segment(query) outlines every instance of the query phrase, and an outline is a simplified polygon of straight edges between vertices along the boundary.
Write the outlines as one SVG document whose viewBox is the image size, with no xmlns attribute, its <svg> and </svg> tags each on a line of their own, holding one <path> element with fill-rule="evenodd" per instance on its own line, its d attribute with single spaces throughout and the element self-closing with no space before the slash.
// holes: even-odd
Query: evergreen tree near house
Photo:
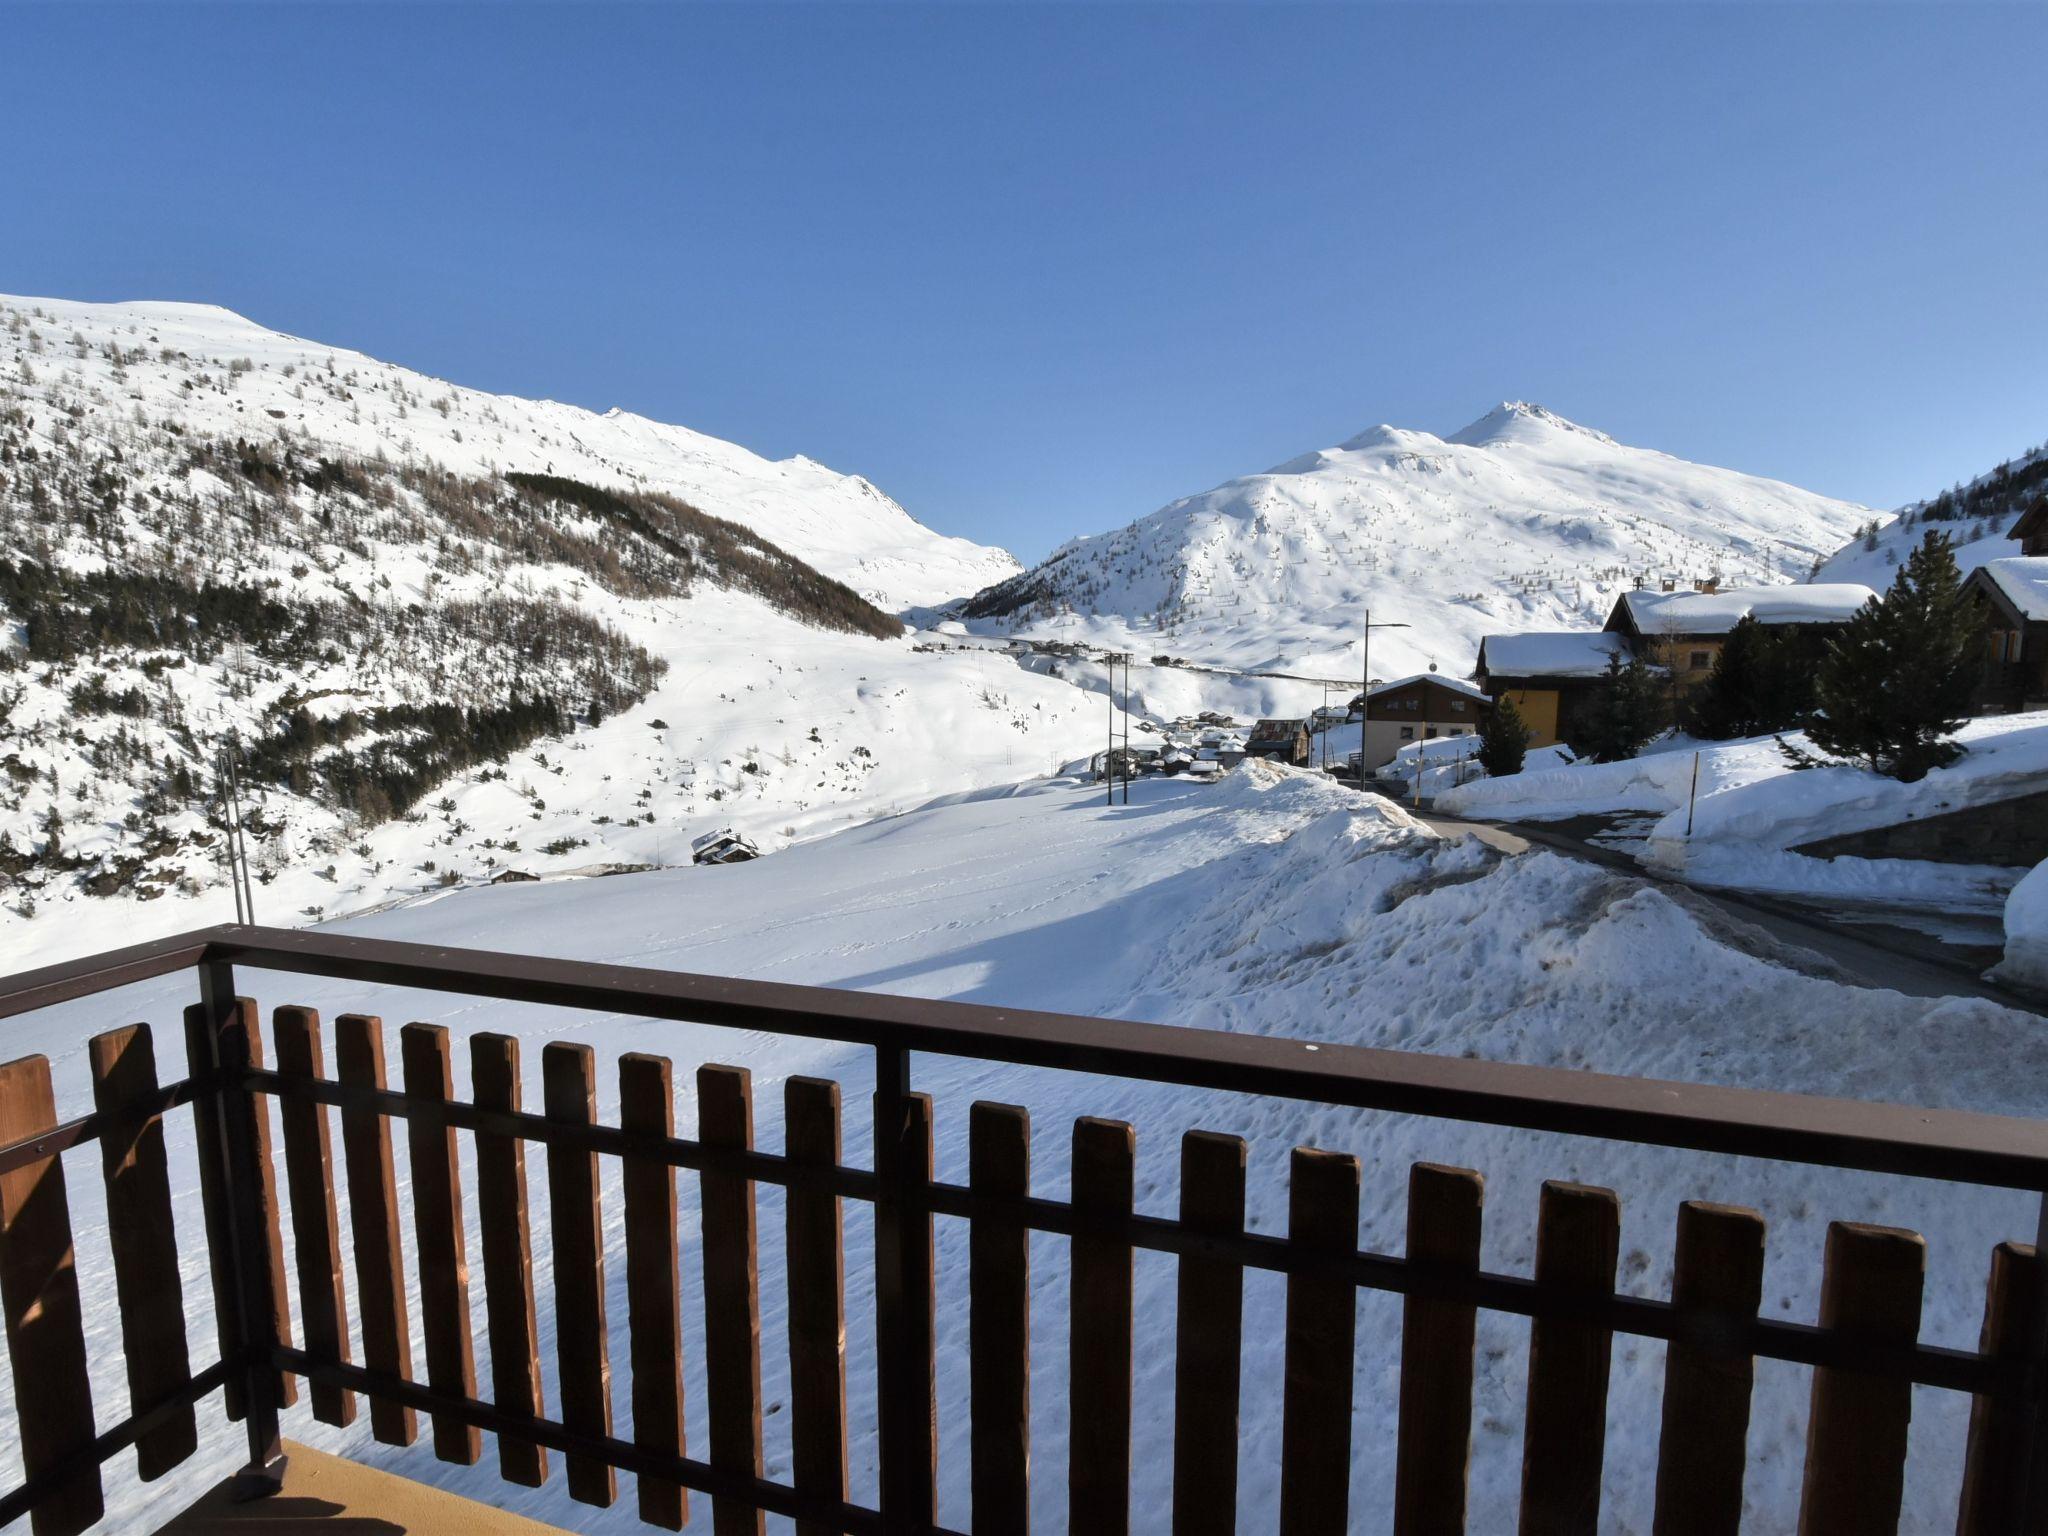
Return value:
<svg viewBox="0 0 2048 1536">
<path fill-rule="evenodd" d="M 1625 665 L 1618 652 L 1610 656 L 1602 694 L 1586 737 L 1595 761 L 1608 762 L 1634 758 L 1663 725 L 1664 703 L 1656 674 L 1640 657 L 1631 656 Z"/>
<path fill-rule="evenodd" d="M 1902 567 L 1886 592 L 1860 609 L 1830 646 L 1817 677 L 1819 712 L 1806 730 L 1810 741 L 1823 752 L 1909 783 L 1957 759 L 1964 751 L 1952 734 L 1967 718 L 1979 667 L 1979 623 L 1963 587 L 1948 536 L 1931 529 Z"/>
<path fill-rule="evenodd" d="M 1522 770 L 1531 730 L 1511 698 L 1504 696 L 1495 702 L 1479 728 L 1478 760 L 1489 776 L 1497 778 L 1517 774 Z"/>
<path fill-rule="evenodd" d="M 1696 737 L 1717 740 L 1775 733 L 1802 727 L 1816 710 L 1815 675 L 1819 659 L 1814 638 L 1794 627 L 1776 628 L 1760 624 L 1746 614 L 1731 630 L 1708 677 L 1687 699 L 1681 716 L 1686 729 Z"/>
</svg>

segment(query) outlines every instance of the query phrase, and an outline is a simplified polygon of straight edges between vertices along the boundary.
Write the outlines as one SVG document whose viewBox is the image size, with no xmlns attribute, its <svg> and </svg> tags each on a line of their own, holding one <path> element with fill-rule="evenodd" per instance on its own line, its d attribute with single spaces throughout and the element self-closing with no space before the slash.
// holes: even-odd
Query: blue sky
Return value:
<svg viewBox="0 0 2048 1536">
<path fill-rule="evenodd" d="M 1621 438 L 1888 507 L 2048 439 L 2048 6 L 1053 6 L 1047 7 L 159 6 L 0 6 L 0 291 L 94 299 L 195 299 L 482 388 L 625 408 L 870 476 L 928 523 L 1026 555 L 1384 421 L 1449 433 L 1503 398 L 1529 398 Z"/>
</svg>

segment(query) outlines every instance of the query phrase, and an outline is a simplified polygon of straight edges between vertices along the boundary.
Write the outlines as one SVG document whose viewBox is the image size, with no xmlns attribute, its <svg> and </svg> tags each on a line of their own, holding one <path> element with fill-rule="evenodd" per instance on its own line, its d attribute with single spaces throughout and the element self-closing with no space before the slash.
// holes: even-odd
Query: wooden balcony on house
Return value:
<svg viewBox="0 0 2048 1536">
<path fill-rule="evenodd" d="M 1064 1471 L 1072 1529 L 1129 1530 L 1133 1414 L 1172 1422 L 1172 1509 L 1136 1513 L 1179 1536 L 1221 1536 L 1236 1529 L 1246 1274 L 1282 1276 L 1286 1359 L 1280 1394 L 1279 1529 L 1291 1536 L 1347 1533 L 1353 1452 L 1362 1443 L 1392 1458 L 1396 1532 L 1590 1532 L 1597 1524 L 1615 1334 L 1666 1342 L 1654 1529 L 1665 1536 L 1739 1530 L 1755 1362 L 1789 1361 L 1811 1372 L 1801 1530 L 1895 1532 L 1916 1388 L 1972 1402 L 1955 1527 L 1964 1536 L 2048 1529 L 2048 1306 L 2034 1246 L 2013 1240 L 1990 1252 L 1981 1345 L 1965 1351 L 1920 1340 L 1924 1246 L 1915 1233 L 1842 1221 L 1829 1228 L 1816 1322 L 1759 1315 L 1766 1229 L 1756 1212 L 1695 1199 L 1676 1210 L 1675 1280 L 1668 1299 L 1617 1290 L 1619 1194 L 1574 1183 L 1543 1186 L 1532 1275 L 1481 1267 L 1482 1171 L 1429 1165 L 1408 1168 L 1404 1251 L 1360 1250 L 1360 1161 L 1340 1148 L 1292 1150 L 1285 1235 L 1246 1229 L 1246 1142 L 1227 1131 L 1191 1131 L 1180 1146 L 1177 1214 L 1135 1209 L 1133 1127 L 1089 1117 L 1055 1129 L 1072 1151 L 1068 1199 L 1031 1194 L 1032 1125 L 1011 1105 L 942 1106 L 969 1123 L 966 1183 L 934 1176 L 932 1099 L 913 1090 L 914 1056 L 965 1058 L 1522 1129 L 2024 1191 L 2048 1192 L 2048 1127 L 2036 1122 L 307 933 L 226 926 L 0 980 L 0 1021 L 176 972 L 193 973 L 183 1079 L 160 1083 L 148 1025 L 110 1029 L 89 1042 L 92 1112 L 60 1121 L 50 1062 L 35 1055 L 0 1064 L 0 1300 L 16 1394 L 22 1483 L 0 1495 L 0 1523 L 65 1536 L 103 1524 L 107 1478 L 158 1479 L 193 1458 L 213 1393 L 247 1445 L 244 1472 L 169 1530 L 425 1530 L 455 1507 L 309 1453 L 279 1480 L 283 1414 L 303 1392 L 317 1426 L 367 1421 L 373 1440 L 479 1470 L 523 1490 L 562 1480 L 569 1501 L 605 1507 L 629 1490 L 642 1523 L 679 1530 L 706 1497 L 722 1534 L 783 1515 L 805 1532 L 937 1532 L 934 1219 L 965 1221 L 971 1529 L 980 1534 L 1030 1530 L 1032 1347 L 1065 1349 L 1071 1427 Z M 843 1160 L 840 1084 L 802 1076 L 786 1082 L 783 1150 L 755 1146 L 751 1077 L 715 1062 L 696 1067 L 697 1135 L 677 1136 L 672 1062 L 556 1041 L 542 1048 L 539 1110 L 522 1104 L 518 1038 L 469 1034 L 470 1099 L 454 1095 L 456 1037 L 435 1023 L 406 1024 L 390 1067 L 379 1019 L 274 1006 L 236 995 L 236 969 L 848 1043 L 874 1053 L 871 1165 Z M 1530 1320 L 1519 1510 L 1467 1511 L 1477 1314 Z M 97 1412 L 66 1180 L 104 1181 L 121 1357 L 132 1413 L 108 1425 Z M 875 1501 L 849 1495 L 845 1207 L 871 1207 L 875 1360 Z M 1169 1256 L 1177 1271 L 1171 1400 L 1133 1401 L 1133 1261 L 1139 1251 Z M 788 1288 L 789 1474 L 765 1474 L 760 1356 L 762 1286 Z M 1399 1392 L 1380 1404 L 1354 1400 L 1360 1290 L 1401 1298 Z M 705 1400 L 684 1410 L 681 1271 L 701 1263 Z M 1071 1299 L 1065 1318 L 1032 1317 L 1032 1234 L 1060 1237 Z M 202 1230 L 178 1231 L 165 1145 L 173 1127 L 196 1146 Z M 213 1337 L 188 1337 L 178 1251 L 204 1244 Z M 783 1189 L 783 1273 L 763 1277 L 757 1248 L 756 1189 Z M 545 1245 L 556 1339 L 555 1390 L 545 1392 L 536 1325 L 535 1245 Z M 625 1330 L 630 1434 L 615 1430 L 610 1328 Z M 549 1201 L 545 1231 L 528 1217 L 526 1148 L 539 1147 Z M 697 1184 L 693 1240 L 679 1238 L 678 1175 Z M 599 1069 L 618 1074 L 618 1124 L 597 1117 Z M 393 1135 L 410 1151 L 410 1231 L 393 1170 Z M 460 1505 L 476 1531 L 541 1530 Z M 608 1316 L 607 1264 L 623 1260 L 623 1316 Z M 606 1240 L 606 1190 L 617 1189 L 620 1236 Z M 485 1315 L 471 1317 L 471 1264 L 480 1266 Z"/>
</svg>

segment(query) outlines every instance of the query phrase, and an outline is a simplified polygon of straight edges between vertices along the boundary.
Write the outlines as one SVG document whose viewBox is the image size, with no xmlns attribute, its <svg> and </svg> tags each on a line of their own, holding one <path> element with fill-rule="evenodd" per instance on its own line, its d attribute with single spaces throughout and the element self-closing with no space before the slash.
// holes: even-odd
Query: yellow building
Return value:
<svg viewBox="0 0 2048 1536">
<path fill-rule="evenodd" d="M 1606 632 L 1556 631 L 1486 636 L 1481 643 L 1474 681 L 1495 702 L 1511 700 L 1531 730 L 1531 748 L 1573 742 L 1608 670 L 1611 657 L 1629 658 L 1628 644 L 1624 636 Z"/>
</svg>

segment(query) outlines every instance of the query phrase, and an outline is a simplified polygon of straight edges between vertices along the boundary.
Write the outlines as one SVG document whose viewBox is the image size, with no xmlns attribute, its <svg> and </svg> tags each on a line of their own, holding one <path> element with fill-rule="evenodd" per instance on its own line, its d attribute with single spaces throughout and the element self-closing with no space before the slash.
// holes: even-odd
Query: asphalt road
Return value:
<svg viewBox="0 0 2048 1536">
<path fill-rule="evenodd" d="M 1433 811 L 1415 811 L 1416 816 L 1446 836 L 1470 836 L 1510 854 L 1541 846 L 1668 889 L 1690 903 L 1704 904 L 1734 921 L 1755 927 L 1780 944 L 1819 956 L 1847 983 L 1925 997 L 1961 996 L 1983 998 L 2048 1018 L 2048 1006 L 1983 980 L 1974 961 L 1943 952 L 1938 941 L 1888 927 L 1881 943 L 1817 910 L 1774 899 L 1700 888 L 1645 871 L 1627 851 L 1602 846 L 1543 823 L 1487 823 Z"/>
</svg>

